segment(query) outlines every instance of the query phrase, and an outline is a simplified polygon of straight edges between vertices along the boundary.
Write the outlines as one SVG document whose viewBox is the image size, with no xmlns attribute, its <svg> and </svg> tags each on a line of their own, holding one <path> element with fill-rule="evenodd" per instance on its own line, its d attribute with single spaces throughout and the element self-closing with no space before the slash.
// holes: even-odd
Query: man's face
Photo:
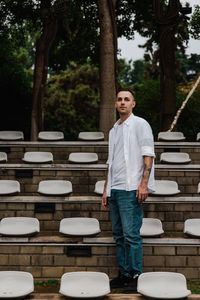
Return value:
<svg viewBox="0 0 200 300">
<path fill-rule="evenodd" d="M 115 104 L 115 108 L 116 108 L 120 115 L 129 115 L 133 112 L 132 111 L 136 104 L 132 94 L 128 91 L 121 91 L 117 94 L 117 98 Z"/>
</svg>

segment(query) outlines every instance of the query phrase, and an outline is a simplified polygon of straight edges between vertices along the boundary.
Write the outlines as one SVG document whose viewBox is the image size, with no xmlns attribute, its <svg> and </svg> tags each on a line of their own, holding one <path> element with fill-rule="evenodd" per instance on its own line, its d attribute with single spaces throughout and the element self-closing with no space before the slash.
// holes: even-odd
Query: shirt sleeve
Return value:
<svg viewBox="0 0 200 300">
<path fill-rule="evenodd" d="M 148 156 L 155 157 L 154 144 L 154 140 L 151 127 L 150 126 L 147 121 L 143 120 L 145 121 L 141 124 L 139 132 L 139 142 L 141 149 L 142 156 Z"/>
</svg>

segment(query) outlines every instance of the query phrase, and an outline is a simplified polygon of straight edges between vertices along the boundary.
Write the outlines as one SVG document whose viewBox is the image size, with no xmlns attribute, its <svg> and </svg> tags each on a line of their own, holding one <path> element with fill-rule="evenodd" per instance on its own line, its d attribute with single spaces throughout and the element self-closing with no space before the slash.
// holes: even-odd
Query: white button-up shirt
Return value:
<svg viewBox="0 0 200 300">
<path fill-rule="evenodd" d="M 144 169 L 144 163 L 143 156 L 155 157 L 154 146 L 154 141 L 152 131 L 150 126 L 147 121 L 142 118 L 136 116 L 132 114 L 124 121 L 123 131 L 124 147 L 124 154 L 126 169 L 126 190 L 129 191 L 133 190 L 137 190 L 142 178 Z M 108 168 L 107 195 L 108 197 L 110 196 L 111 186 L 112 163 L 113 161 L 115 138 L 116 126 L 119 122 L 119 119 L 110 131 L 109 136 L 108 162 L 107 160 Z M 152 193 L 155 189 L 154 184 L 154 163 L 153 163 L 148 183 L 148 188 Z"/>
</svg>

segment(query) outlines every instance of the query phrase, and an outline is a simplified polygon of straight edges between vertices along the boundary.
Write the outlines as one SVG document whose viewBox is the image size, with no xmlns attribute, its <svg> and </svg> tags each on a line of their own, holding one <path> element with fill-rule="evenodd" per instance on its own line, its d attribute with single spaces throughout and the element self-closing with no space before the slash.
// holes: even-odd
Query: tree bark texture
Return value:
<svg viewBox="0 0 200 300">
<path fill-rule="evenodd" d="M 116 114 L 114 106 L 116 95 L 116 66 L 117 44 L 116 32 L 115 13 L 115 7 L 116 1 L 110 0 L 98 0 L 98 5 L 100 28 L 100 130 L 104 132 L 105 139 L 108 139 L 108 135 L 109 131 L 113 125 L 116 120 Z"/>
<path fill-rule="evenodd" d="M 169 0 L 167 11 L 164 11 L 164 7 L 160 0 L 154 0 L 154 8 L 157 25 L 158 23 L 160 50 L 159 48 L 160 70 L 160 80 L 161 100 L 160 125 L 160 129 L 164 131 L 168 130 L 170 126 L 174 116 L 176 112 L 176 92 L 175 63 L 176 41 L 175 34 L 179 20 L 180 2 L 179 0 Z"/>
<path fill-rule="evenodd" d="M 43 129 L 43 100 L 48 70 L 48 59 L 49 51 L 52 41 L 53 41 L 57 31 L 57 19 L 50 14 L 43 20 L 43 30 L 41 35 L 36 45 L 35 64 L 34 72 L 33 93 L 32 109 L 31 120 L 31 140 L 37 140 L 38 132 Z"/>
</svg>

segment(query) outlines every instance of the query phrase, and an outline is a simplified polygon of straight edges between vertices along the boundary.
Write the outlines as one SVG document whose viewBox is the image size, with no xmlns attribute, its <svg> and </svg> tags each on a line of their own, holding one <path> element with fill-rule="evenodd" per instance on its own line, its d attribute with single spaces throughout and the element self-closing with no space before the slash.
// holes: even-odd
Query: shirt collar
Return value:
<svg viewBox="0 0 200 300">
<path fill-rule="evenodd" d="M 123 123 L 127 125 L 128 127 L 130 123 L 131 122 L 133 117 L 134 117 L 133 112 Z M 114 125 L 113 127 L 116 128 L 117 125 L 118 127 L 120 120 L 121 119 L 117 120 L 117 121 Z"/>
</svg>

